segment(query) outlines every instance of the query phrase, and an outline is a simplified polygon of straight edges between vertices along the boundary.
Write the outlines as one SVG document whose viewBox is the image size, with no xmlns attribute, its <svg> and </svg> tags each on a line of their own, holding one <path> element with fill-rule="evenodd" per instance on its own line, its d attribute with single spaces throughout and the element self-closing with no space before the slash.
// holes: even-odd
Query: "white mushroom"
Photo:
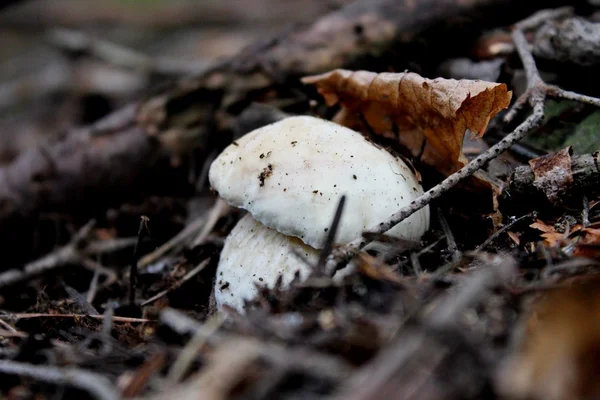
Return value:
<svg viewBox="0 0 600 400">
<path fill-rule="evenodd" d="M 346 243 L 360 236 L 363 231 L 384 220 L 398 209 L 408 204 L 424 192 L 412 170 L 399 158 L 369 142 L 359 133 L 329 121 L 308 116 L 290 117 L 250 132 L 227 147 L 210 166 L 209 178 L 212 186 L 228 204 L 249 211 L 255 220 L 287 237 L 296 237 L 315 249 L 322 248 L 339 199 L 342 195 L 346 195 L 346 203 L 336 236 L 336 244 Z M 254 281 L 255 267 L 264 268 L 263 283 L 274 283 L 281 270 L 293 273 L 295 268 L 304 273 L 303 264 L 282 268 L 277 263 L 295 256 L 280 256 L 291 247 L 284 239 L 273 239 L 276 235 L 268 230 L 261 230 L 269 237 L 259 255 L 255 247 L 244 245 L 236 238 L 234 244 L 228 243 L 242 232 L 236 227 L 227 240 L 217 272 L 217 283 L 215 289 L 217 296 L 225 282 L 218 275 L 233 266 L 224 260 L 244 258 L 249 271 L 246 280 Z M 386 233 L 410 240 L 418 240 L 429 227 L 429 208 L 425 207 Z M 240 302 L 230 299 L 237 296 L 239 279 L 229 283 L 229 300 L 222 298 L 224 302 L 238 308 Z M 240 289 L 239 296 L 245 296 L 248 291 Z M 269 263 L 268 251 L 272 251 L 273 255 Z M 251 262 L 255 257 L 261 260 L 257 263 Z M 276 277 L 265 279 L 270 273 Z M 284 283 L 292 280 L 284 277 Z"/>
<path fill-rule="evenodd" d="M 274 287 L 279 276 L 282 280 L 282 287 L 287 287 L 298 272 L 300 279 L 306 279 L 310 272 L 309 266 L 304 263 L 293 253 L 294 248 L 308 260 L 314 263 L 318 258 L 317 250 L 305 244 L 297 238 L 286 236 L 257 222 L 250 214 L 246 214 L 236 225 L 229 235 L 222 250 L 216 279 L 215 296 L 217 307 L 220 308 L 226 304 L 242 312 L 245 299 L 253 299 L 258 293 L 256 284 L 264 285 L 270 288 Z"/>
</svg>

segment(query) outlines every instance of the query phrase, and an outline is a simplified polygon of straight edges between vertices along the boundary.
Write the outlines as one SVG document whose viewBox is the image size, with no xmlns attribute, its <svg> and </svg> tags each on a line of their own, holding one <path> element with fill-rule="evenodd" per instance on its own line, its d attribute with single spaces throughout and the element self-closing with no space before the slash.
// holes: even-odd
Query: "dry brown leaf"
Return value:
<svg viewBox="0 0 600 400">
<path fill-rule="evenodd" d="M 518 246 L 520 245 L 520 239 L 519 234 L 518 236 L 515 232 L 509 231 L 507 233 L 511 240 Z"/>
<path fill-rule="evenodd" d="M 597 360 L 600 354 L 600 277 L 596 276 L 572 279 L 569 286 L 551 290 L 539 296 L 534 302 L 527 319 L 521 343 L 506 363 L 501 371 L 499 388 L 506 395 L 535 400 L 597 399 L 600 395 L 600 382 L 597 378 L 600 373 L 600 365 Z"/>
<path fill-rule="evenodd" d="M 416 157 L 423 151 L 422 160 L 447 176 L 462 167 L 467 162 L 461 151 L 465 134 L 468 129 L 477 136 L 483 135 L 491 118 L 509 105 L 512 94 L 504 84 L 476 80 L 432 79 L 424 78 L 415 73 L 376 73 L 365 71 L 351 71 L 338 69 L 324 74 L 302 78 L 303 83 L 315 85 L 328 105 L 341 104 L 343 108 L 333 121 L 359 131 L 365 131 L 365 121 L 375 133 L 391 138 L 395 138 Z"/>
<path fill-rule="evenodd" d="M 567 244 L 569 232 L 562 233 L 557 231 L 554 226 L 548 225 L 542 221 L 538 219 L 533 223 L 529 225 L 530 227 L 538 230 L 544 233 L 539 235 L 544 238 L 544 242 L 547 246 L 552 247 L 559 247 Z M 573 229 L 579 229 L 576 225 Z"/>
<path fill-rule="evenodd" d="M 573 256 L 579 256 L 591 258 L 598 259 L 600 260 L 600 229 L 591 227 L 581 228 L 581 240 L 579 240 L 573 252 Z"/>
<path fill-rule="evenodd" d="M 535 222 L 529 225 L 530 227 L 541 231 L 545 233 L 554 233 L 557 231 L 556 230 L 553 226 L 549 225 L 538 219 Z"/>
<path fill-rule="evenodd" d="M 358 269 L 361 273 L 370 278 L 376 280 L 384 280 L 392 283 L 401 285 L 403 282 L 399 275 L 393 272 L 387 264 L 380 260 L 366 253 L 359 253 L 357 260 L 359 261 L 358 265 Z"/>
<path fill-rule="evenodd" d="M 544 238 L 544 243 L 550 247 L 557 247 L 566 246 L 571 243 L 575 244 L 573 251 L 573 256 L 593 258 L 600 259 L 600 228 L 597 227 L 598 223 L 585 227 L 580 224 L 576 224 L 566 232 L 562 233 L 557 231 L 554 226 L 548 225 L 539 219 L 528 226 L 543 232 L 539 235 Z"/>
</svg>

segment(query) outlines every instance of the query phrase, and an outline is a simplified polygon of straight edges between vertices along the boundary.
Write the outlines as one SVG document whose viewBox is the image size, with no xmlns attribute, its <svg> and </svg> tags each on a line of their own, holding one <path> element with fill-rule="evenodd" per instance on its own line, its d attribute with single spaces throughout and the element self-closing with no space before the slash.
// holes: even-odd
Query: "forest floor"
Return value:
<svg viewBox="0 0 600 400">
<path fill-rule="evenodd" d="M 597 1 L 427 0 L 243 1 L 140 1 L 16 0 L 0 5 L 0 352 L 0 390 L 5 398 L 188 399 L 599 399 L 600 288 L 600 5 Z M 310 277 L 277 287 L 261 286 L 243 313 L 215 305 L 216 273 L 225 239 L 245 212 L 225 203 L 210 186 L 208 168 L 223 149 L 250 131 L 293 115 L 311 115 L 346 126 L 400 156 L 418 172 L 424 191 L 413 203 L 389 213 L 352 242 L 332 244 L 338 225 L 331 223 L 328 243 Z M 426 206 L 430 211 L 430 227 L 418 243 L 395 239 L 384 232 Z M 353 267 L 344 279 L 335 279 L 325 264 Z M 362 249 L 370 241 L 381 242 L 378 251 Z"/>
</svg>

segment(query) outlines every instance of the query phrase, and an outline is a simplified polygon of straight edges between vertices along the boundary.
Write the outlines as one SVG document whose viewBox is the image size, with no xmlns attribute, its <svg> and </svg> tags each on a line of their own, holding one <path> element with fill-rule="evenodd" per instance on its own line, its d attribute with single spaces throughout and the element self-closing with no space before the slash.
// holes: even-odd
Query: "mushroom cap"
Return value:
<svg viewBox="0 0 600 400">
<path fill-rule="evenodd" d="M 297 250 L 308 260 L 314 264 L 318 258 L 318 251 L 306 245 L 297 238 L 284 235 L 259 223 L 250 214 L 246 214 L 236 225 L 227 237 L 220 258 L 216 273 L 215 292 L 215 298 L 218 309 L 222 309 L 223 305 L 229 305 L 241 313 L 244 309 L 244 301 L 254 299 L 258 294 L 257 284 L 273 289 L 280 274 L 282 278 L 282 289 L 288 288 L 298 271 L 300 280 L 305 280 L 310 274 L 310 267 L 293 254 L 293 249 Z"/>
<path fill-rule="evenodd" d="M 359 133 L 337 124 L 318 118 L 307 116 L 290 117 L 250 132 L 228 146 L 212 163 L 209 173 L 209 179 L 212 186 L 226 202 L 233 206 L 248 210 L 257 221 L 286 235 L 295 236 L 314 248 L 322 248 L 340 196 L 347 195 L 345 207 L 336 236 L 336 244 L 346 243 L 360 236 L 363 231 L 384 220 L 400 208 L 407 205 L 424 192 L 415 175 L 404 161 L 368 141 Z M 417 241 L 429 227 L 429 208 L 425 207 L 391 229 L 388 234 Z"/>
</svg>

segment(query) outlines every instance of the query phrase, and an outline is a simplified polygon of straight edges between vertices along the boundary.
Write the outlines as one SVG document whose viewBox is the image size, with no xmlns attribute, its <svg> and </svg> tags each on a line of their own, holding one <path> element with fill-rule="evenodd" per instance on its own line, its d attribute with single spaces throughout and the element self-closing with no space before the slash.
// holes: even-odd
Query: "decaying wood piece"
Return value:
<svg viewBox="0 0 600 400">
<path fill-rule="evenodd" d="M 24 152 L 11 163 L 0 169 L 0 237 L 5 247 L 5 268 L 10 265 L 10 249 L 30 245 L 32 233 L 42 213 L 63 212 L 72 215 L 88 215 L 126 200 L 141 185 L 136 185 L 142 173 L 152 167 L 163 150 L 159 141 L 149 136 L 141 129 L 132 125 L 130 121 L 136 108 L 128 107 L 87 128 L 71 132 L 64 138 L 54 143 Z"/>
<path fill-rule="evenodd" d="M 600 23 L 595 23 L 578 17 L 574 17 L 559 21 L 548 21 L 536 32 L 533 44 L 533 53 L 535 56 L 567 63 L 572 63 L 587 66 L 595 65 L 600 63 Z"/>
<path fill-rule="evenodd" d="M 552 154 L 539 157 L 529 160 L 529 164 L 535 176 L 533 184 L 538 190 L 542 191 L 551 202 L 555 204 L 560 204 L 562 199 L 571 188 L 573 181 L 571 166 L 571 155 L 572 151 L 571 146 Z"/>
<path fill-rule="evenodd" d="M 597 191 L 600 187 L 600 154 L 595 153 L 576 156 L 572 156 L 570 168 L 573 182 L 572 187 L 575 191 L 570 191 L 571 194 L 591 193 Z M 535 185 L 536 178 L 534 172 L 529 165 L 517 167 L 510 177 L 509 185 L 504 191 L 513 196 L 517 194 L 526 195 L 537 193 L 538 189 Z"/>
</svg>

